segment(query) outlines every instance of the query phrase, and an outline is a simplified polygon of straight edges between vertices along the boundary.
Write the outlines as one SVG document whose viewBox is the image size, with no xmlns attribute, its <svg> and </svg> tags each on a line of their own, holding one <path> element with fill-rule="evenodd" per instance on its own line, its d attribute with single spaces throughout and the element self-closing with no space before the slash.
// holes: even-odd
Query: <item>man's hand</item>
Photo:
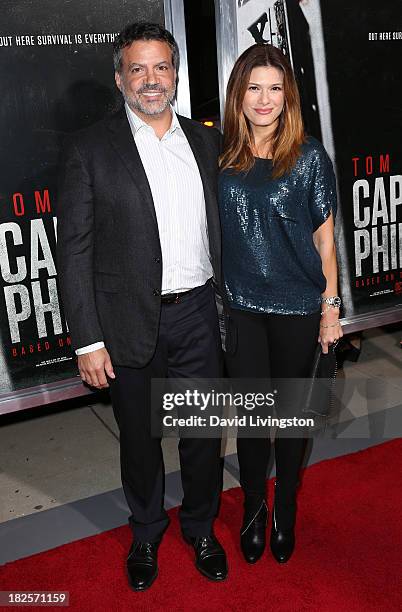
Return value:
<svg viewBox="0 0 402 612">
<path fill-rule="evenodd" d="M 108 351 L 104 348 L 102 348 L 97 350 L 78 356 L 78 366 L 81 378 L 84 382 L 93 387 L 100 389 L 109 387 L 107 380 L 106 375 L 114 380 L 115 376 Z"/>
</svg>

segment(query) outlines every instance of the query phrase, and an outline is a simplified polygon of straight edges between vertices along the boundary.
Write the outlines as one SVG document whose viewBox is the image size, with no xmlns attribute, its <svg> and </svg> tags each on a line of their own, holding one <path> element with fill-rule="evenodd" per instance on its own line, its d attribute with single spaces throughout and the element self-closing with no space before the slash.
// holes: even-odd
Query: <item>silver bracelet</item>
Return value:
<svg viewBox="0 0 402 612">
<path fill-rule="evenodd" d="M 321 315 L 324 315 L 327 311 L 328 313 L 331 309 L 333 310 L 335 309 L 339 311 L 340 309 L 339 307 L 335 306 L 327 306 L 329 307 L 325 310 L 322 310 L 321 313 Z"/>
</svg>

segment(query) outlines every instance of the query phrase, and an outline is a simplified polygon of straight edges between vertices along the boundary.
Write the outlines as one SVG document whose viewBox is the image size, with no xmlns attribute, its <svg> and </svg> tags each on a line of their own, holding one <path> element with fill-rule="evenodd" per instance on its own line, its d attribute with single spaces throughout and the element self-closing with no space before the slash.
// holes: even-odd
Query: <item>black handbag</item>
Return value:
<svg viewBox="0 0 402 612">
<path fill-rule="evenodd" d="M 216 293 L 215 297 L 218 314 L 219 325 L 221 338 L 222 348 L 226 354 L 232 355 L 235 353 L 237 345 L 237 327 L 230 315 L 230 309 L 226 297 Z"/>
<path fill-rule="evenodd" d="M 335 382 L 338 368 L 337 364 L 336 349 L 338 342 L 329 345 L 327 354 L 322 353 L 321 345 L 318 344 L 314 357 L 311 374 L 309 378 L 306 382 L 305 392 L 303 398 L 302 412 L 315 414 L 324 417 L 328 417 L 331 413 L 334 403 L 335 391 Z"/>
</svg>

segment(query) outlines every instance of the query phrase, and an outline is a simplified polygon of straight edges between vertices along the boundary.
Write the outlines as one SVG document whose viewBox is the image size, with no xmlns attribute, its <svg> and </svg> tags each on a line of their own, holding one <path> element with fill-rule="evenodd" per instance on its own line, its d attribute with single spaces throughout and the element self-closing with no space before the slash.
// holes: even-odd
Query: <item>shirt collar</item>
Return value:
<svg viewBox="0 0 402 612">
<path fill-rule="evenodd" d="M 137 135 L 138 131 L 142 129 L 153 130 L 151 126 L 145 122 L 125 103 L 125 109 L 134 137 Z M 170 126 L 163 138 L 173 133 L 174 131 L 179 130 L 181 131 L 181 127 L 176 113 L 171 105 L 170 108 L 172 115 L 172 121 Z"/>
</svg>

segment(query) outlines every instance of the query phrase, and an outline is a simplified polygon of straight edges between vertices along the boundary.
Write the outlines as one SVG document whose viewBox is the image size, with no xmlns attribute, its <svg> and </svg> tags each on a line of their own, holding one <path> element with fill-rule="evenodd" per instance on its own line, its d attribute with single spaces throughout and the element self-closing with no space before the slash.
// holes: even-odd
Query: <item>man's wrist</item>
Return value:
<svg viewBox="0 0 402 612">
<path fill-rule="evenodd" d="M 93 344 L 82 347 L 79 348 L 75 350 L 76 355 L 78 356 L 90 353 L 100 349 L 105 348 L 105 345 L 103 341 L 98 341 L 100 342 L 93 343 Z"/>
</svg>

